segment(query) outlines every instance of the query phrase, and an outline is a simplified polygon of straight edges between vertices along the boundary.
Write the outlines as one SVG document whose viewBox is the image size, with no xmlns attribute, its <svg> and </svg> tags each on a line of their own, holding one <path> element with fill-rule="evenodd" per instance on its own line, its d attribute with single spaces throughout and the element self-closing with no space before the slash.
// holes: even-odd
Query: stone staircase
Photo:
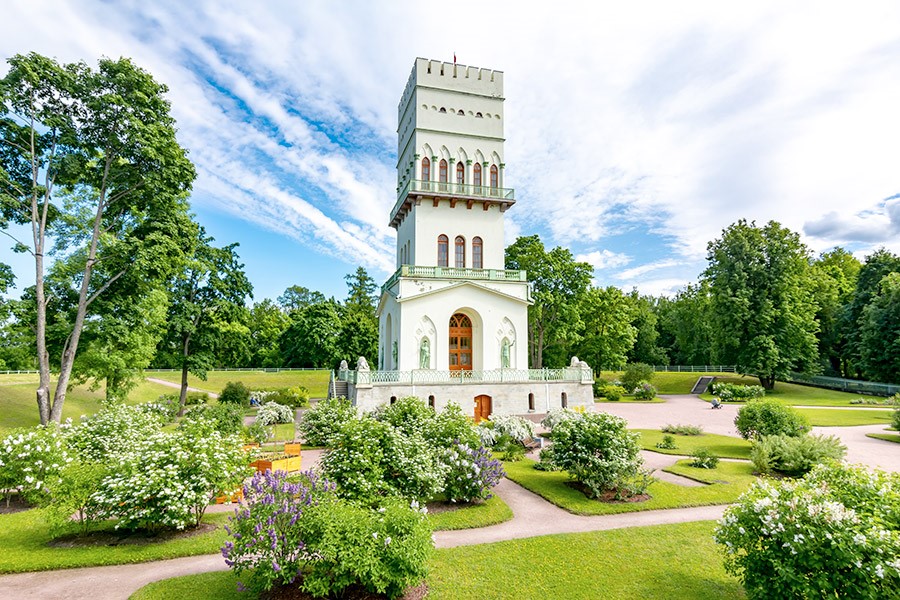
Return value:
<svg viewBox="0 0 900 600">
<path fill-rule="evenodd" d="M 704 376 L 699 378 L 697 382 L 691 390 L 691 394 L 701 394 L 705 392 L 707 388 L 716 378 L 713 376 Z"/>
<path fill-rule="evenodd" d="M 348 384 L 346 381 L 342 381 L 335 379 L 333 379 L 329 387 L 328 394 L 328 398 L 343 397 L 348 397 Z"/>
</svg>

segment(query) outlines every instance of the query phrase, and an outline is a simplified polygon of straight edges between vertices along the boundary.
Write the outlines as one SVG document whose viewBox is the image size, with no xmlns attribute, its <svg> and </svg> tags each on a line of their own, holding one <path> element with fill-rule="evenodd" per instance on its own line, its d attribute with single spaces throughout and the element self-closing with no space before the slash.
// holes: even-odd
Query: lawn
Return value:
<svg viewBox="0 0 900 600">
<path fill-rule="evenodd" d="M 650 382 L 657 388 L 659 394 L 664 394 L 681 395 L 690 394 L 693 387 L 701 376 L 731 377 L 734 374 L 713 373 L 659 372 L 655 372 Z M 603 371 L 598 375 L 607 381 L 619 380 L 623 374 L 621 371 Z"/>
<path fill-rule="evenodd" d="M 37 385 L 37 375 L 27 375 L 32 378 L 23 383 L 7 384 L 7 377 L 19 378 L 27 376 L 19 375 L 0 375 L 0 436 L 17 427 L 30 427 L 39 423 L 39 416 L 36 403 L 35 392 Z M 90 391 L 87 386 L 75 386 L 70 388 L 63 406 L 63 419 L 70 418 L 76 421 L 82 415 L 96 413 L 100 408 L 105 392 L 102 387 L 95 391 Z M 164 386 L 148 382 L 141 382 L 129 395 L 127 403 L 134 404 L 157 399 L 162 394 L 174 391 Z"/>
<path fill-rule="evenodd" d="M 886 433 L 885 434 L 869 433 L 867 437 L 896 443 L 900 444 L 900 434 L 896 434 Z"/>
<path fill-rule="evenodd" d="M 867 409 L 863 408 L 851 409 L 812 409 L 798 408 L 797 411 L 808 418 L 811 425 L 820 427 L 847 426 L 882 424 L 889 425 L 892 420 L 893 411 L 889 410 Z"/>
<path fill-rule="evenodd" d="M 665 434 L 658 430 L 639 429 L 634 431 L 641 433 L 641 444 L 643 449 L 665 454 L 678 455 L 689 455 L 698 448 L 705 447 L 717 456 L 722 458 L 749 459 L 751 445 L 748 441 L 735 437 L 707 433 L 697 436 L 690 436 L 671 434 Z M 664 435 L 671 435 L 675 439 L 676 449 L 661 449 L 656 447 L 657 443 L 662 441 Z"/>
<path fill-rule="evenodd" d="M 300 385 L 306 387 L 313 398 L 326 397 L 330 374 L 329 370 L 305 370 L 303 371 L 284 371 L 276 372 L 254 371 L 208 371 L 206 382 L 192 375 L 188 377 L 189 386 L 215 393 L 219 393 L 229 381 L 240 381 L 252 389 L 292 387 Z M 181 373 L 176 371 L 146 371 L 144 376 L 181 384 Z"/>
<path fill-rule="evenodd" d="M 662 403 L 666 402 L 665 398 L 658 396 L 650 400 L 637 399 L 633 396 L 623 396 L 618 400 L 608 400 L 602 397 L 598 398 L 595 398 L 595 403 L 640 403 L 645 404 Z"/>
<path fill-rule="evenodd" d="M 828 406 L 851 407 L 850 401 L 859 398 L 859 394 L 850 393 L 783 382 L 776 382 L 773 390 L 766 393 L 766 397 L 781 400 L 787 404 L 803 406 Z M 759 385 L 759 381 L 756 377 L 730 375 L 717 378 L 717 381 L 746 385 Z M 713 394 L 702 394 L 701 398 L 708 400 L 713 398 Z"/>
<path fill-rule="evenodd" d="M 466 506 L 455 510 L 429 514 L 428 518 L 435 530 L 451 530 L 468 529 L 498 524 L 513 518 L 513 513 L 506 503 L 496 495 L 490 499 L 481 504 Z"/>
<path fill-rule="evenodd" d="M 195 555 L 218 553 L 227 535 L 222 527 L 230 513 L 211 514 L 204 517 L 204 522 L 217 525 L 216 529 L 193 536 L 154 544 L 59 548 L 46 545 L 54 536 L 40 510 L 30 510 L 12 514 L 0 515 L 0 573 L 14 573 L 79 567 L 133 563 Z"/>
<path fill-rule="evenodd" d="M 616 514 L 649 510 L 733 503 L 750 485 L 756 479 L 752 474 L 752 466 L 748 463 L 720 462 L 718 468 L 713 470 L 694 469 L 686 466 L 690 461 L 685 460 L 666 470 L 678 474 L 693 473 L 697 471 L 705 471 L 694 478 L 709 477 L 709 481 L 722 482 L 702 487 L 688 487 L 657 480 L 648 490 L 652 497 L 648 501 L 632 503 L 608 503 L 588 498 L 581 492 L 566 484 L 571 480 L 565 472 L 547 472 L 534 469 L 535 461 L 525 459 L 518 462 L 504 463 L 508 478 L 566 510 L 575 514 L 588 515 Z"/>
<path fill-rule="evenodd" d="M 689 523 L 540 537 L 436 550 L 429 561 L 428 600 L 493 598 L 502 599 L 543 598 L 641 600 L 662 600 L 676 597 L 697 600 L 740 599 L 745 597 L 739 581 L 723 571 L 720 548 L 712 541 L 715 522 Z M 236 592 L 237 578 L 230 572 L 217 572 L 171 579 L 150 584 L 131 597 L 136 600 L 189 600 L 207 598 L 226 600 L 252 600 L 253 594 Z M 686 559 L 685 548 L 691 549 Z"/>
</svg>

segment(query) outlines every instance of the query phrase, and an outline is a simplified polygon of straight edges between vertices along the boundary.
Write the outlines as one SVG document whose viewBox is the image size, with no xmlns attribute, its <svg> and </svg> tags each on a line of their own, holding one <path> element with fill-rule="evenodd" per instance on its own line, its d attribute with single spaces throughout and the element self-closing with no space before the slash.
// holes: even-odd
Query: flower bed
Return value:
<svg viewBox="0 0 900 600">
<path fill-rule="evenodd" d="M 293 456 L 301 456 L 301 443 L 285 443 L 284 448 L 284 453 Z"/>
<path fill-rule="evenodd" d="M 251 464 L 258 472 L 263 473 L 269 470 L 273 471 L 282 471 L 291 472 L 301 470 L 301 456 L 296 456 L 280 455 L 276 457 L 272 456 L 258 459 Z"/>
</svg>

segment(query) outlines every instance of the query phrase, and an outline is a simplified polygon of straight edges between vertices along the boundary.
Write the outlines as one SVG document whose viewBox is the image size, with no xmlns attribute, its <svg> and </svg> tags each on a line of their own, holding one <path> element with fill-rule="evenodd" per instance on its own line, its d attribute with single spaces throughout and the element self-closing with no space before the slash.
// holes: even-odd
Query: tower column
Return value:
<svg viewBox="0 0 900 600">
<path fill-rule="evenodd" d="M 421 181 L 421 162 L 419 154 L 414 154 L 414 172 L 413 179 L 417 181 Z"/>
<path fill-rule="evenodd" d="M 498 173 L 498 187 L 503 189 L 504 185 L 504 179 L 505 163 L 500 163 Z"/>
<path fill-rule="evenodd" d="M 470 158 L 466 160 L 465 175 L 465 184 L 469 186 L 473 185 L 472 172 L 472 166 L 473 162 Z"/>
</svg>

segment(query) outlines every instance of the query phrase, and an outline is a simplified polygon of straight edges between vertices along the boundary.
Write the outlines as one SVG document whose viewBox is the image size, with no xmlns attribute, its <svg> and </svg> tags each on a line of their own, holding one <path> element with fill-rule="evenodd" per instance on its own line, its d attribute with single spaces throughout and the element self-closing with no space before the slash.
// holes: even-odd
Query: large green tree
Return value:
<svg viewBox="0 0 900 600">
<path fill-rule="evenodd" d="M 41 422 L 59 421 L 84 325 L 91 314 L 92 304 L 131 269 L 133 261 L 119 260 L 119 269 L 99 269 L 107 254 L 118 257 L 142 245 L 120 239 L 138 229 L 151 208 L 166 205 L 169 211 L 184 211 L 184 195 L 189 189 L 196 173 L 177 140 L 169 103 L 164 96 L 167 88 L 127 59 L 101 59 L 95 71 L 83 63 L 64 64 L 33 53 L 9 58 L 10 69 L 0 83 L 0 204 L 4 220 L 30 225 L 31 240 L 17 240 L 16 249 L 32 253 L 35 267 L 35 338 L 39 377 L 36 396 Z M 81 253 L 83 267 L 69 282 L 77 297 L 74 314 L 60 354 L 58 380 L 52 402 L 50 396 L 50 359 L 47 344 L 47 307 L 51 299 L 45 291 L 45 258 L 48 253 L 48 236 L 58 224 L 82 245 L 64 251 Z"/>
<path fill-rule="evenodd" d="M 852 301 L 861 266 L 860 261 L 843 248 L 838 247 L 822 254 L 812 265 L 812 272 L 814 280 L 815 300 L 818 307 L 816 318 L 819 325 L 818 341 L 820 358 L 825 361 L 832 372 L 842 376 L 848 375 L 849 361 L 847 342 L 847 332 L 843 321 L 845 313 Z"/>
<path fill-rule="evenodd" d="M 220 248 L 212 245 L 214 240 L 200 227 L 194 249 L 184 268 L 175 278 L 171 290 L 166 333 L 158 348 L 156 364 L 182 369 L 180 401 L 183 410 L 186 398 L 189 372 L 204 380 L 208 370 L 216 366 L 216 359 L 224 341 L 237 330 L 242 336 L 245 332 L 246 310 L 245 303 L 252 295 L 252 287 L 244 271 L 236 250 L 238 244 L 231 244 Z"/>
<path fill-rule="evenodd" d="M 742 373 L 756 375 L 765 389 L 773 389 L 776 378 L 785 377 L 793 370 L 810 371 L 817 367 L 816 306 L 813 297 L 814 283 L 810 273 L 809 252 L 796 233 L 772 221 L 761 227 L 741 220 L 725 229 L 721 237 L 708 245 L 709 266 L 704 273 L 711 295 L 712 338 L 714 359 L 723 364 L 735 364 Z"/>
<path fill-rule="evenodd" d="M 320 292 L 309 289 L 303 286 L 295 285 L 287 287 L 282 295 L 277 298 L 278 304 L 286 311 L 291 312 L 298 310 L 310 305 L 326 301 L 325 296 Z"/>
<path fill-rule="evenodd" d="M 362 266 L 354 272 L 344 277 L 348 287 L 348 295 L 341 312 L 341 329 L 338 342 L 338 348 L 341 356 L 352 363 L 361 356 L 375 362 L 378 350 L 378 323 L 375 308 L 377 285 Z"/>
<path fill-rule="evenodd" d="M 576 346 L 577 355 L 598 371 L 620 369 L 626 364 L 628 352 L 632 349 L 638 332 L 633 324 L 634 305 L 620 289 L 611 286 L 606 288 L 591 288 L 583 296 L 580 309 L 581 319 L 584 324 L 580 340 Z"/>
<path fill-rule="evenodd" d="M 557 366 L 563 366 L 566 352 L 578 339 L 578 331 L 583 327 L 579 311 L 583 297 L 590 287 L 593 269 L 590 264 L 576 261 L 568 249 L 557 247 L 547 251 L 538 235 L 517 238 L 515 243 L 507 247 L 505 256 L 506 268 L 525 270 L 532 285 L 532 297 L 534 304 L 529 308 L 528 319 L 529 363 L 534 368 L 543 368 L 545 353 L 555 350 Z"/>
<path fill-rule="evenodd" d="M 664 349 L 659 346 L 659 328 L 657 312 L 657 299 L 650 296 L 641 296 L 636 289 L 628 296 L 633 307 L 632 316 L 632 324 L 636 331 L 636 335 L 633 346 L 628 352 L 628 362 L 639 362 L 654 365 L 668 364 L 668 357 Z"/>
<path fill-rule="evenodd" d="M 893 272 L 884 276 L 880 282 L 878 292 L 864 308 L 859 334 L 861 353 L 860 357 L 863 370 L 868 379 L 890 383 L 900 383 L 900 272 Z"/>
<path fill-rule="evenodd" d="M 660 306 L 660 328 L 671 342 L 671 356 L 675 364 L 684 365 L 711 365 L 712 330 L 710 310 L 711 303 L 708 282 L 702 281 L 696 285 L 688 285 L 676 294 L 674 299 Z"/>
<path fill-rule="evenodd" d="M 248 323 L 250 339 L 251 357 L 249 366 L 258 367 L 280 367 L 283 363 L 279 346 L 279 338 L 291 323 L 290 316 L 269 298 L 254 304 L 250 310 Z"/>
<path fill-rule="evenodd" d="M 851 364 L 849 369 L 857 376 L 864 376 L 864 349 L 861 332 L 864 322 L 866 308 L 881 291 L 880 286 L 884 277 L 892 273 L 900 272 L 900 257 L 882 248 L 867 256 L 859 272 L 852 300 L 846 307 L 844 312 L 843 327 L 844 335 L 847 341 L 845 354 Z"/>
<path fill-rule="evenodd" d="M 332 298 L 321 302 L 311 304 L 292 313 L 292 324 L 282 335 L 280 341 L 281 354 L 287 367 L 305 367 L 334 368 L 344 355 L 339 345 L 342 327 L 341 315 L 342 306 Z"/>
</svg>

